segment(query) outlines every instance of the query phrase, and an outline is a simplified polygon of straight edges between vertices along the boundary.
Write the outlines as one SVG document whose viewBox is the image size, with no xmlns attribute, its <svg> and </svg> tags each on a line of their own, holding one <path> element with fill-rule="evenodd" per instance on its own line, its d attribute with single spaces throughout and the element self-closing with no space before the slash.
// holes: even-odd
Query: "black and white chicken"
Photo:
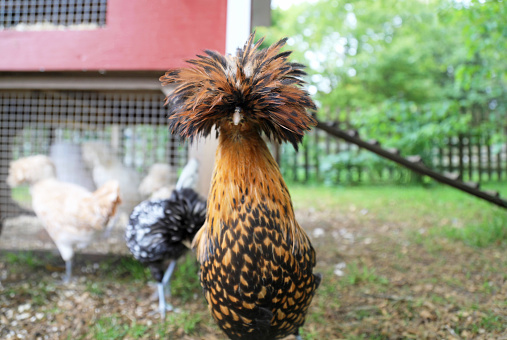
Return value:
<svg viewBox="0 0 507 340">
<path fill-rule="evenodd" d="M 197 167 L 195 161 L 191 160 L 184 169 L 175 189 L 167 199 L 146 200 L 136 206 L 130 216 L 126 231 L 126 242 L 129 249 L 135 258 L 149 268 L 153 277 L 157 282 L 159 301 L 159 310 L 163 318 L 166 312 L 173 310 L 172 305 L 166 304 L 165 295 L 165 288 L 170 293 L 170 279 L 176 265 L 176 261 L 188 250 L 187 244 L 190 244 L 196 233 L 204 223 L 206 214 L 206 201 L 199 196 L 194 190 L 188 187 L 194 185 L 193 181 L 189 181 L 188 178 L 196 178 Z"/>
</svg>

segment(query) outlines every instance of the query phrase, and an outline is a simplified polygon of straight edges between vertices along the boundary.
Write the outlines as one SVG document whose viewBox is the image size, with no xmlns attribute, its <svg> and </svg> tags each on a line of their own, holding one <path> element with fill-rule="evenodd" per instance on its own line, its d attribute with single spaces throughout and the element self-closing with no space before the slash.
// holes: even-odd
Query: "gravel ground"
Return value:
<svg viewBox="0 0 507 340">
<path fill-rule="evenodd" d="M 363 210 L 340 211 L 299 209 L 297 218 L 308 231 L 318 255 L 317 270 L 324 274 L 324 280 L 311 307 L 303 335 L 307 339 L 507 339 L 507 249 L 496 247 L 478 249 L 437 237 L 426 239 L 427 231 L 435 224 L 430 220 L 399 222 L 380 220 Z M 223 335 L 213 323 L 195 279 L 197 270 L 191 252 L 179 265 L 189 264 L 185 280 L 192 280 L 188 289 L 174 289 L 171 303 L 182 310 L 178 313 L 170 313 L 164 323 L 156 312 L 157 301 L 147 277 L 138 278 L 121 262 L 130 257 L 125 247 L 121 228 L 114 229 L 108 239 L 101 239 L 76 256 L 75 280 L 67 285 L 59 284 L 64 264 L 54 249 L 54 245 L 34 218 L 21 217 L 6 224 L 0 242 L 0 339 L 224 339 Z M 25 260 L 13 260 L 5 249 L 33 250 L 36 263 Z"/>
</svg>

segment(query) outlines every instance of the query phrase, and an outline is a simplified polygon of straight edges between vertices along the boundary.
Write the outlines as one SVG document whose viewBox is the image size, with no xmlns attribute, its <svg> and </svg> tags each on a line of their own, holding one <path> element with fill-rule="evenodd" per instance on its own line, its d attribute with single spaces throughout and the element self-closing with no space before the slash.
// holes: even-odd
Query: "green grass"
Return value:
<svg viewBox="0 0 507 340">
<path fill-rule="evenodd" d="M 10 287 L 2 290 L 2 294 L 11 298 L 15 299 L 20 304 L 29 303 L 33 306 L 42 306 L 46 305 L 49 299 L 56 294 L 55 291 L 56 289 L 53 283 L 49 283 L 45 281 L 39 281 L 37 282 L 34 281 L 30 282 L 25 282 L 15 287 Z"/>
<path fill-rule="evenodd" d="M 98 340 L 106 340 L 123 339 L 129 331 L 129 326 L 121 324 L 119 316 L 113 315 L 112 316 L 102 317 L 97 320 L 90 331 L 93 336 L 93 339 Z"/>
<path fill-rule="evenodd" d="M 321 339 L 321 333 L 314 329 L 309 329 L 301 328 L 300 330 L 300 334 L 304 340 L 314 340 Z"/>
<path fill-rule="evenodd" d="M 122 259 L 116 269 L 116 274 L 120 276 L 128 275 L 135 281 L 146 281 L 151 275 L 149 271 L 146 266 L 142 264 L 138 261 L 132 258 L 128 259 Z"/>
<path fill-rule="evenodd" d="M 138 324 L 134 321 L 128 330 L 127 334 L 127 338 L 132 339 L 139 339 L 143 337 L 148 331 L 149 330 L 149 326 L 143 325 Z"/>
<path fill-rule="evenodd" d="M 105 293 L 105 289 L 99 284 L 95 282 L 87 282 L 86 285 L 86 291 L 95 296 L 100 297 L 104 295 Z"/>
<path fill-rule="evenodd" d="M 198 325 L 202 320 L 201 315 L 197 314 L 193 314 L 187 311 L 184 311 L 179 313 L 173 313 L 168 315 L 168 323 L 172 324 L 182 328 L 185 334 L 190 334 L 194 333 Z"/>
<path fill-rule="evenodd" d="M 419 243 L 427 242 L 425 246 L 432 247 L 438 246 L 431 242 L 431 237 L 438 237 L 443 236 L 449 239 L 461 241 L 468 245 L 478 247 L 485 247 L 491 245 L 507 245 L 507 210 L 501 208 L 453 188 L 437 184 L 428 187 L 414 186 L 401 186 L 391 185 L 344 187 L 304 186 L 297 184 L 289 184 L 289 190 L 293 199 L 296 210 L 312 208 L 316 210 L 324 210 L 329 209 L 345 213 L 355 213 L 365 218 L 372 216 L 380 222 L 388 221 L 410 223 L 414 226 L 429 222 L 433 226 L 429 234 L 419 235 L 412 235 L 412 241 Z M 502 197 L 507 198 L 507 183 L 487 183 L 484 187 L 488 189 L 494 189 L 504 194 Z"/>
<path fill-rule="evenodd" d="M 389 339 L 387 336 L 383 335 L 376 335 L 366 334 L 363 334 L 359 335 L 352 335 L 346 338 L 346 340 L 385 340 Z"/>
<path fill-rule="evenodd" d="M 507 323 L 507 318 L 500 315 L 492 314 L 494 313 L 489 313 L 481 318 L 481 319 L 478 323 L 471 326 L 471 330 L 475 333 L 479 332 L 480 329 L 483 329 L 488 332 L 495 331 L 499 331 L 504 330 Z"/>
<path fill-rule="evenodd" d="M 11 265 L 25 265 L 32 269 L 39 267 L 44 265 L 44 262 L 31 252 L 29 251 L 24 251 L 22 252 L 12 253 L 8 253 L 5 255 L 7 263 Z"/>
<path fill-rule="evenodd" d="M 186 256 L 178 262 L 171 280 L 171 286 L 172 294 L 179 297 L 184 303 L 195 299 L 195 297 L 201 297 L 202 289 L 200 285 L 198 273 L 199 267 L 193 252 L 192 254 L 186 254 Z"/>
<path fill-rule="evenodd" d="M 33 289 L 29 291 L 31 294 L 32 304 L 38 306 L 43 306 L 47 303 L 48 299 L 55 294 L 56 288 L 52 282 L 50 283 L 44 281 L 40 281 L 35 283 Z"/>
<path fill-rule="evenodd" d="M 411 185 L 390 185 L 337 187 L 329 187 L 321 185 L 306 185 L 287 183 L 296 208 L 312 207 L 322 209 L 337 207 L 347 209 L 354 205 L 357 209 L 367 209 L 373 213 L 385 216 L 386 209 L 391 216 L 394 211 L 402 217 L 412 213 L 423 214 L 430 212 L 445 213 L 453 213 L 458 212 L 469 218 L 484 209 L 490 210 L 494 205 L 450 187 L 437 184 L 426 187 Z M 486 188 L 494 188 L 503 194 L 502 198 L 507 198 L 507 183 L 487 184 Z"/>
<path fill-rule="evenodd" d="M 105 261 L 100 262 L 100 269 L 103 273 L 107 273 L 110 278 L 116 279 L 125 279 L 137 281 L 146 281 L 151 278 L 151 275 L 148 268 L 133 258 L 123 258 L 119 261 L 115 260 Z"/>
<path fill-rule="evenodd" d="M 341 283 L 344 285 L 357 285 L 365 283 L 384 285 L 386 285 L 390 282 L 387 278 L 377 275 L 374 268 L 369 268 L 365 265 L 358 265 L 357 262 L 353 262 L 349 264 L 345 270 L 345 275 L 342 279 Z"/>
<path fill-rule="evenodd" d="M 507 244 L 507 214 L 505 211 L 491 211 L 491 216 L 485 217 L 485 221 L 477 222 L 472 221 L 466 225 L 460 228 L 450 226 L 446 226 L 432 231 L 432 235 L 442 235 L 450 239 L 461 241 L 468 245 L 476 247 L 486 247 L 492 245 L 497 245 L 499 246 Z"/>
<path fill-rule="evenodd" d="M 127 322 L 117 314 L 110 315 L 101 317 L 94 322 L 86 337 L 97 340 L 130 339 L 152 338 L 157 334 L 159 338 L 173 338 L 172 333 L 179 333 L 181 329 L 185 334 L 190 335 L 198 332 L 199 326 L 203 321 L 202 313 L 193 313 L 184 310 L 178 313 L 169 313 L 165 320 L 149 326 L 145 324 L 139 323 L 135 320 Z"/>
</svg>

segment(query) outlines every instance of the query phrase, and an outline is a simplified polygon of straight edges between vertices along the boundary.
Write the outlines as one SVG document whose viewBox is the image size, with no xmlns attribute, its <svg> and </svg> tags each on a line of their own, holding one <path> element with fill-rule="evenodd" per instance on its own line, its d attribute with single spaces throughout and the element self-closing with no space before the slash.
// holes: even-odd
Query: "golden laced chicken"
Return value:
<svg viewBox="0 0 507 340">
<path fill-rule="evenodd" d="M 74 247 L 86 247 L 98 233 L 102 232 L 120 203 L 120 195 L 118 182 L 113 180 L 106 183 L 93 193 L 84 188 L 71 183 L 62 182 L 56 179 L 56 173 L 54 165 L 47 156 L 37 155 L 23 158 L 11 162 L 7 182 L 12 187 L 24 184 L 29 184 L 32 198 L 32 205 L 36 215 L 42 222 L 49 235 L 55 243 L 66 265 L 66 274 L 63 282 L 70 282 L 72 271 L 72 260 L 74 253 Z"/>
<path fill-rule="evenodd" d="M 302 88 L 303 65 L 287 61 L 291 52 L 280 52 L 284 39 L 266 49 L 259 50 L 263 38 L 253 45 L 253 33 L 243 48 L 238 50 L 235 56 L 223 56 L 216 52 L 205 50 L 206 55 L 188 61 L 193 67 L 170 70 L 160 78 L 163 85 L 175 85 L 175 90 L 165 99 L 169 109 L 169 123 L 173 132 L 191 140 L 196 137 L 210 135 L 213 125 L 218 129 L 219 139 L 216 160 L 208 202 L 206 221 L 193 240 L 201 267 L 200 281 L 212 316 L 230 339 L 280 339 L 289 335 L 298 337 L 314 294 L 321 280 L 320 274 L 312 274 L 317 258 L 307 235 L 296 221 L 289 192 L 278 167 L 262 137 L 262 133 L 278 142 L 287 141 L 297 147 L 306 131 L 315 125 L 315 120 L 307 110 L 315 109 L 314 103 Z"/>
</svg>

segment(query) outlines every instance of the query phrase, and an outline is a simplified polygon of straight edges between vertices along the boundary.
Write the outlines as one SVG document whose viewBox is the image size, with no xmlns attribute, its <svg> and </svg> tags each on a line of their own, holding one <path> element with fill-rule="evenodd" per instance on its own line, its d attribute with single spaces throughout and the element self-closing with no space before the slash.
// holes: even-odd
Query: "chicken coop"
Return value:
<svg viewBox="0 0 507 340">
<path fill-rule="evenodd" d="M 184 66 L 184 61 L 207 49 L 219 51 L 234 51 L 244 40 L 254 25 L 270 23 L 270 0 L 255 1 L 199 0 L 189 2 L 173 0 L 136 1 L 106 0 L 0 0 L 0 114 L 0 249 L 51 249 L 54 245 L 33 212 L 29 186 L 11 187 L 6 183 L 10 162 L 27 156 L 47 155 L 55 165 L 58 180 L 74 183 L 92 191 L 108 178 L 119 180 L 122 199 L 116 224 L 120 226 L 103 245 L 90 251 L 117 252 L 116 245 L 123 250 L 125 246 L 122 227 L 126 224 L 129 213 L 136 204 L 150 196 L 156 188 L 141 186 L 148 178 L 161 184 L 174 183 L 190 157 L 200 159 L 202 182 L 207 183 L 213 166 L 213 143 L 203 143 L 191 147 L 169 131 L 164 99 L 170 89 L 162 88 L 158 79 L 169 68 Z M 162 163 L 166 173 L 157 177 L 150 171 Z M 207 184 L 198 190 L 203 194 L 207 193 Z"/>
<path fill-rule="evenodd" d="M 158 79 L 169 68 L 182 66 L 185 61 L 206 48 L 224 52 L 226 45 L 226 24 L 228 5 L 226 0 L 209 1 L 199 0 L 190 2 L 157 0 L 153 1 L 89 0 L 8 0 L 0 2 L 0 113 L 0 215 L 3 226 L 0 249 L 55 248 L 32 212 L 29 188 L 22 186 L 11 189 L 6 182 L 11 161 L 27 156 L 48 155 L 54 163 L 59 180 L 74 183 L 93 191 L 107 178 L 119 180 L 123 199 L 117 224 L 124 224 L 133 206 L 149 196 L 151 192 L 139 192 L 140 184 L 151 175 L 150 168 L 157 164 L 165 164 L 168 172 L 163 181 L 174 183 L 189 157 L 189 146 L 169 131 L 167 124 L 167 108 L 163 106 L 165 95 Z M 103 251 L 116 251 L 110 247 L 117 243 L 124 247 L 123 230 L 119 228 L 116 240 L 105 242 Z"/>
<path fill-rule="evenodd" d="M 3 140 L 0 149 L 2 168 L 2 190 L 1 194 L 3 211 L 15 209 L 18 204 L 10 201 L 12 197 L 23 205 L 30 201 L 27 190 L 12 190 L 5 185 L 9 162 L 14 159 L 37 154 L 49 155 L 57 168 L 57 173 L 60 180 L 81 185 L 91 190 L 97 188 L 92 175 L 99 167 L 122 181 L 121 176 L 130 171 L 129 181 L 125 183 L 124 192 L 134 197 L 142 178 L 154 163 L 166 163 L 175 169 L 172 180 L 176 178 L 177 170 L 185 164 L 187 157 L 187 146 L 169 132 L 166 123 L 166 109 L 162 106 L 164 95 L 159 91 L 117 91 L 63 90 L 0 91 L 0 101 L 2 109 L 1 123 Z M 97 160 L 89 159 L 96 156 Z"/>
</svg>

